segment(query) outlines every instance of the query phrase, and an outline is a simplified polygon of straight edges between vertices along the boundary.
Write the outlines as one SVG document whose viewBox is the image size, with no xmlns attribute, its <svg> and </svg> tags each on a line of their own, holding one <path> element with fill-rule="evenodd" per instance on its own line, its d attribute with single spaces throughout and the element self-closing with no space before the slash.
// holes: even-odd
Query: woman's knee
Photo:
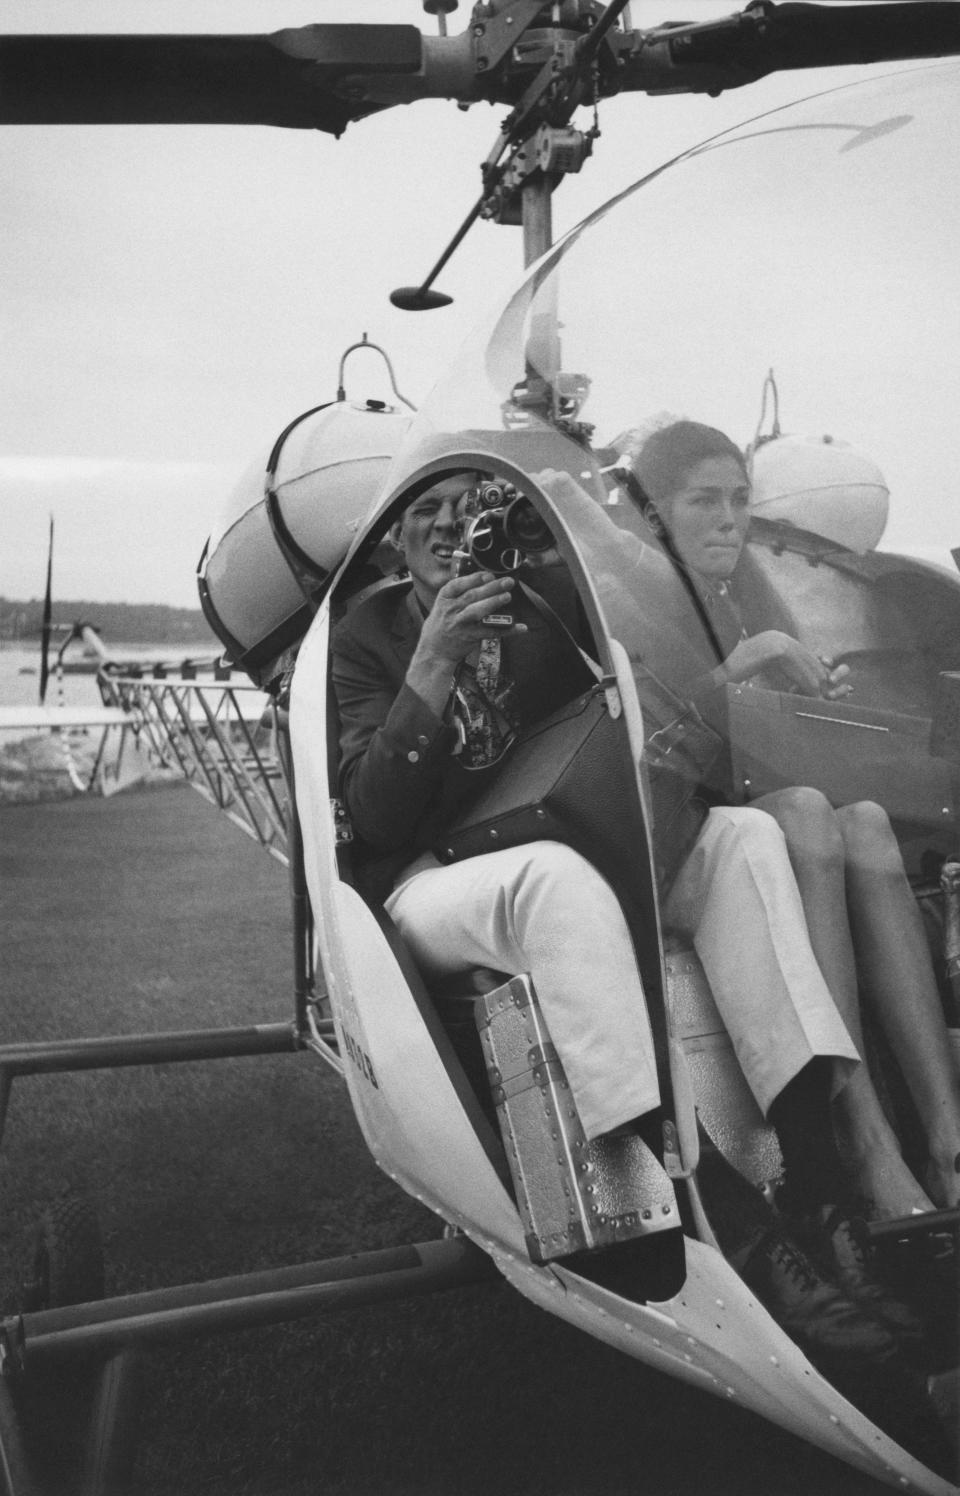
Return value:
<svg viewBox="0 0 960 1496">
<path fill-rule="evenodd" d="M 822 791 L 810 785 L 795 785 L 770 793 L 757 803 L 759 807 L 767 810 L 778 809 L 783 815 L 812 816 L 828 819 L 834 815 L 832 806 Z"/>
<path fill-rule="evenodd" d="M 750 807 L 717 807 L 711 811 L 707 829 L 715 819 L 719 833 L 718 842 L 727 854 L 736 851 L 748 854 L 754 853 L 778 856 L 785 853 L 785 837 L 778 820 L 761 810 Z"/>
<path fill-rule="evenodd" d="M 836 867 L 842 866 L 845 854 L 845 844 L 842 830 L 835 810 L 822 792 L 810 786 L 794 786 L 766 797 L 758 804 L 758 808 L 776 820 L 783 832 L 792 855 L 813 859 L 819 864 Z"/>
<path fill-rule="evenodd" d="M 847 860 L 859 866 L 878 868 L 885 865 L 898 870 L 901 863 L 899 847 L 887 813 L 880 804 L 870 801 L 862 801 L 838 809 L 836 815 L 843 839 Z"/>
</svg>

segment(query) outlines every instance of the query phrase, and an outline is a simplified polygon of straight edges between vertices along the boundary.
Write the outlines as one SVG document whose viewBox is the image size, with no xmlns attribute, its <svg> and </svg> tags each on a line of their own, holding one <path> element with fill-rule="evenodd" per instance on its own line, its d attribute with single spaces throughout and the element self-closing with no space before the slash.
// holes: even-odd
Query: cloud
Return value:
<svg viewBox="0 0 960 1496">
<path fill-rule="evenodd" d="M 179 606 L 197 606 L 195 567 L 220 507 L 236 479 L 236 470 L 222 464 L 194 462 L 155 462 L 77 457 L 16 455 L 0 457 L 0 505 L 3 515 L 4 546 L 0 563 L 0 594 L 18 599 L 41 596 L 45 578 L 49 515 L 55 521 L 54 596 L 95 601 L 159 602 Z"/>
</svg>

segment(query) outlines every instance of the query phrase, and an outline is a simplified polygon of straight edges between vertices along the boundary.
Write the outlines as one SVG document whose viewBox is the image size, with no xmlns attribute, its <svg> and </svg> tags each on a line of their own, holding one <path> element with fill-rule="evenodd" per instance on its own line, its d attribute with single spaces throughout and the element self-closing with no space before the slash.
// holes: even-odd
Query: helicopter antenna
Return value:
<svg viewBox="0 0 960 1496">
<path fill-rule="evenodd" d="M 572 61 L 565 62 L 557 43 L 533 82 L 508 119 L 483 166 L 483 192 L 421 285 L 401 287 L 391 293 L 390 302 L 402 310 L 427 310 L 450 304 L 453 297 L 432 289 L 432 284 L 477 219 L 482 216 L 504 223 L 521 223 L 524 231 L 524 262 L 526 267 L 552 246 L 551 194 L 562 176 L 581 169 L 600 133 L 596 118 L 596 94 L 594 89 L 595 124 L 587 133 L 569 128 L 569 119 L 584 101 L 584 80 L 592 76 L 605 38 L 629 4 L 629 0 L 611 0 L 593 26 L 575 45 Z M 423 0 L 427 8 L 447 0 Z M 529 16 L 523 29 L 536 18 Z"/>
<path fill-rule="evenodd" d="M 352 352 L 362 349 L 368 349 L 379 353 L 386 364 L 391 387 L 395 396 L 412 410 L 416 412 L 416 406 L 398 390 L 391 360 L 385 350 L 379 345 L 374 344 L 368 340 L 368 334 L 364 332 L 360 341 L 349 346 L 344 352 L 340 361 L 338 375 L 338 386 L 336 398 L 337 402 L 345 401 L 344 371 L 347 358 Z"/>
<path fill-rule="evenodd" d="M 779 395 L 774 370 L 771 368 L 766 375 L 762 389 L 760 417 L 754 437 L 747 450 L 750 461 L 761 446 L 780 437 L 782 433 L 779 416 Z M 767 416 L 768 395 L 769 395 L 772 409 L 772 424 L 769 432 L 763 435 L 763 429 Z"/>
</svg>

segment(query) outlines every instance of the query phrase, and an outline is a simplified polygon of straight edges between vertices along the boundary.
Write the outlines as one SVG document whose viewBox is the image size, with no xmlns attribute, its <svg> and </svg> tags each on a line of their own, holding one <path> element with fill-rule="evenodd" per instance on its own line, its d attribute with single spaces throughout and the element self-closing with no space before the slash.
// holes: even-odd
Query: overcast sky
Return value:
<svg viewBox="0 0 960 1496">
<path fill-rule="evenodd" d="M 400 389 L 418 405 L 487 306 L 506 292 L 522 270 L 520 231 L 483 222 L 476 226 L 438 281 L 456 300 L 445 310 L 409 315 L 389 306 L 391 288 L 421 281 L 479 194 L 479 165 L 495 138 L 505 110 L 432 101 L 392 110 L 350 127 L 340 141 L 319 133 L 250 127 L 10 127 L 0 131 L 0 188 L 5 206 L 0 234 L 0 368 L 0 502 L 3 508 L 0 596 L 29 598 L 43 592 L 48 515 L 56 519 L 55 590 L 58 596 L 196 605 L 195 564 L 226 492 L 294 415 L 335 395 L 340 355 L 365 332 L 391 353 Z M 553 200 L 556 236 L 604 200 L 679 151 L 744 118 L 863 74 L 863 69 L 781 75 L 717 99 L 629 95 L 601 106 L 602 137 L 581 175 L 567 178 Z M 0 31 L 263 31 L 321 21 L 403 22 L 436 30 L 416 0 L 7 0 L 0 8 Z M 714 0 L 633 0 L 634 25 L 727 14 L 738 5 Z M 348 364 L 347 393 L 362 396 L 387 394 L 374 356 L 360 354 Z M 449 20 L 452 32 L 467 24 L 468 4 Z"/>
</svg>

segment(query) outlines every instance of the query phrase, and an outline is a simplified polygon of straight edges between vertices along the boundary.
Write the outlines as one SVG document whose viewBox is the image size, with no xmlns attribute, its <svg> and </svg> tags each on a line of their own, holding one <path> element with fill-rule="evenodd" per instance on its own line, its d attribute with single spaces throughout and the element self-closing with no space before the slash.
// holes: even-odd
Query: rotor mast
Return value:
<svg viewBox="0 0 960 1496">
<path fill-rule="evenodd" d="M 597 62 L 602 45 L 630 0 L 611 0 L 605 7 L 596 0 L 569 0 L 547 7 L 539 0 L 517 0 L 508 6 L 501 0 L 474 7 L 471 29 L 477 75 L 505 68 L 522 55 L 525 86 L 481 169 L 483 192 L 422 284 L 398 288 L 390 296 L 392 304 L 406 310 L 425 310 L 448 304 L 451 298 L 432 289 L 434 280 L 478 217 L 522 226 L 525 268 L 552 246 L 552 192 L 563 175 L 581 169 L 600 131 L 595 118 L 591 131 L 571 129 L 569 121 L 580 104 L 597 102 L 600 92 Z M 427 12 L 452 11 L 458 0 L 422 0 Z M 540 26 L 548 9 L 553 24 Z"/>
</svg>

